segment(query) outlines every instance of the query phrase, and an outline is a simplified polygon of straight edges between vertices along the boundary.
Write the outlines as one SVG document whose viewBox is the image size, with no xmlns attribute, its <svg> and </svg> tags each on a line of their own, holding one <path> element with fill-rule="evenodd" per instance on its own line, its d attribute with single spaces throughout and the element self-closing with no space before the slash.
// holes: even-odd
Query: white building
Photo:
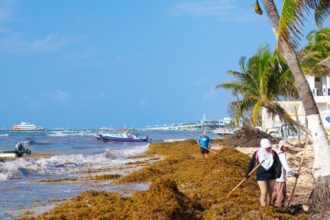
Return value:
<svg viewBox="0 0 330 220">
<path fill-rule="evenodd" d="M 330 129 L 330 73 L 328 74 L 311 76 L 313 75 L 305 75 L 305 77 L 308 82 L 317 105 L 322 119 L 323 124 L 326 129 Z M 279 103 L 281 107 L 283 107 L 292 118 L 296 120 L 298 119 L 302 125 L 306 125 L 305 112 L 301 101 L 281 101 L 277 103 Z M 277 115 L 275 118 L 270 114 L 267 113 L 266 109 L 263 109 L 261 114 L 262 114 L 262 131 L 268 131 L 272 128 L 277 128 L 281 127 L 282 123 Z M 330 66 L 330 57 L 322 62 L 328 66 Z"/>
</svg>

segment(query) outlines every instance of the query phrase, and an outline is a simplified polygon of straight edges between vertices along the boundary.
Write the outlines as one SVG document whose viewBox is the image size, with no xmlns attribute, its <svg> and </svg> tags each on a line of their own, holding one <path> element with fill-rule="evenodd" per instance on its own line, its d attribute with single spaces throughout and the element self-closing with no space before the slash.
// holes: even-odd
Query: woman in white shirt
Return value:
<svg viewBox="0 0 330 220">
<path fill-rule="evenodd" d="M 279 207 L 283 207 L 285 203 L 286 195 L 286 174 L 287 172 L 290 176 L 297 177 L 298 177 L 298 174 L 293 171 L 288 164 L 286 152 L 288 151 L 291 146 L 286 140 L 281 140 L 278 145 L 278 150 L 277 154 L 278 154 L 280 161 L 282 165 L 282 170 L 280 178 L 278 178 L 277 177 L 272 196 L 272 202 L 275 206 Z"/>
</svg>

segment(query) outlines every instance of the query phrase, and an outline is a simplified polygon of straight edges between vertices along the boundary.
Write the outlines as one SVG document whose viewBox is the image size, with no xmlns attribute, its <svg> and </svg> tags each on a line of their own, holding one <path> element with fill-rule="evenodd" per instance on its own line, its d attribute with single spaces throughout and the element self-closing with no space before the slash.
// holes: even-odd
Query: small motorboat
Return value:
<svg viewBox="0 0 330 220">
<path fill-rule="evenodd" d="M 13 159 L 21 157 L 25 154 L 30 155 L 31 155 L 31 150 L 27 149 L 24 147 L 22 142 L 18 142 L 15 147 L 15 150 L 9 150 L 0 152 L 0 162 L 2 162 Z"/>
<path fill-rule="evenodd" d="M 148 136 L 144 137 L 138 137 L 135 135 L 129 132 L 124 132 L 126 133 L 118 134 L 99 134 L 95 135 L 97 140 L 103 142 L 148 142 L 149 140 Z"/>
</svg>

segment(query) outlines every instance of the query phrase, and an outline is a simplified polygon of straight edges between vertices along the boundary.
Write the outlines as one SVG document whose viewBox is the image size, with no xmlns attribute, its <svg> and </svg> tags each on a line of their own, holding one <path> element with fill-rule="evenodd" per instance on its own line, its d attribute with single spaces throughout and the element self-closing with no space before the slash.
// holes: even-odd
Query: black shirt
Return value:
<svg viewBox="0 0 330 220">
<path fill-rule="evenodd" d="M 274 161 L 272 166 L 270 169 L 266 170 L 263 166 L 259 166 L 256 171 L 256 179 L 262 181 L 270 180 L 278 178 L 281 176 L 281 163 L 279 159 L 278 154 L 274 151 L 272 151 L 273 157 L 274 157 Z M 259 160 L 256 157 L 257 150 L 253 155 L 251 159 L 246 172 L 246 176 L 251 172 L 254 166 L 259 164 Z"/>
</svg>

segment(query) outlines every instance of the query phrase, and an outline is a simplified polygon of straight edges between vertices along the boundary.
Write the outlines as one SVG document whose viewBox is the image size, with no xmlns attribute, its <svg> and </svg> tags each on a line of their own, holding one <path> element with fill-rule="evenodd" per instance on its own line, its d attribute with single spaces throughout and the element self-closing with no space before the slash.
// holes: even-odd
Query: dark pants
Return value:
<svg viewBox="0 0 330 220">
<path fill-rule="evenodd" d="M 201 154 L 208 154 L 209 152 L 208 148 L 207 150 L 205 146 L 205 149 L 204 147 L 200 147 Z"/>
</svg>

